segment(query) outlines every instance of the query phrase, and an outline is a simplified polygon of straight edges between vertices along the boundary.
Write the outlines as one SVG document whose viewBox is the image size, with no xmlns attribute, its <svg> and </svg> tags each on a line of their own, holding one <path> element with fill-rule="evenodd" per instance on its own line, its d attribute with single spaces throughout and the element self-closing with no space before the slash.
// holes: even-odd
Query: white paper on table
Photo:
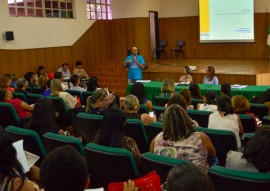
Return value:
<svg viewBox="0 0 270 191">
<path fill-rule="evenodd" d="M 136 82 L 147 83 L 151 82 L 151 80 L 136 80 Z"/>
<path fill-rule="evenodd" d="M 101 188 L 97 188 L 89 189 L 85 189 L 85 191 L 104 191 L 104 188 L 102 186 Z"/>
<path fill-rule="evenodd" d="M 19 140 L 19 141 L 13 143 L 13 145 L 15 148 L 17 152 L 17 158 L 20 163 L 21 164 L 23 168 L 23 172 L 25 173 L 29 171 L 30 169 L 28 165 L 28 164 L 25 153 L 23 147 L 23 140 Z"/>
<path fill-rule="evenodd" d="M 231 88 L 238 89 L 246 88 L 247 86 L 248 85 L 243 85 L 235 84 L 231 86 Z"/>
</svg>

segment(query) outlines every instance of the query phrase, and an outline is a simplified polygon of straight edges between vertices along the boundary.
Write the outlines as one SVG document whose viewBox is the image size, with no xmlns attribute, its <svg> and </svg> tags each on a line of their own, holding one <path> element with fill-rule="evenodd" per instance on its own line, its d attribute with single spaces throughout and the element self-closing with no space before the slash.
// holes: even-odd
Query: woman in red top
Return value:
<svg viewBox="0 0 270 191">
<path fill-rule="evenodd" d="M 3 89 L 1 90 L 0 91 L 0 101 L 3 102 L 9 103 L 13 105 L 17 113 L 20 118 L 23 118 L 27 116 L 31 115 L 32 110 L 33 112 L 33 107 L 29 105 L 21 100 L 17 98 L 13 99 L 13 95 L 12 94 L 9 90 Z"/>
</svg>

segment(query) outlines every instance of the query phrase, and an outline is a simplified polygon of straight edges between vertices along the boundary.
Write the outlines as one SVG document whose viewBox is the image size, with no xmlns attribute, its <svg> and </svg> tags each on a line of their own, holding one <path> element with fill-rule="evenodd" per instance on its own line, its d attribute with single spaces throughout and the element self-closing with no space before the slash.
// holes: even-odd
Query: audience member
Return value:
<svg viewBox="0 0 270 191">
<path fill-rule="evenodd" d="M 179 95 L 180 94 L 183 96 L 186 103 L 187 109 L 192 110 L 194 109 L 194 107 L 191 103 L 191 95 L 190 90 L 186 89 L 182 89 L 179 91 Z"/>
<path fill-rule="evenodd" d="M 146 98 L 146 96 L 145 89 L 143 84 L 139 82 L 137 82 L 133 84 L 130 94 L 131 94 L 135 95 L 138 99 L 139 100 L 139 104 L 141 104 L 145 105 L 148 109 L 150 111 L 152 110 L 153 106 L 153 105 L 150 99 Z"/>
<path fill-rule="evenodd" d="M 229 84 L 222 84 L 221 87 L 221 94 L 224 94 L 230 97 L 232 97 L 231 90 L 231 85 Z"/>
<path fill-rule="evenodd" d="M 173 97 L 175 94 L 175 84 L 173 80 L 171 79 L 165 79 L 162 85 L 161 91 L 161 95 L 159 96 L 166 97 Z"/>
<path fill-rule="evenodd" d="M 12 81 L 11 76 L 10 74 L 4 74 L 4 75 L 0 77 L 0 89 L 4 89 L 8 90 L 12 92 L 14 92 L 14 88 L 12 87 L 11 86 Z"/>
<path fill-rule="evenodd" d="M 19 79 L 18 79 L 17 83 L 14 89 L 16 93 L 17 92 L 22 93 L 25 95 L 30 92 L 27 91 L 28 84 L 27 80 L 25 78 L 21 78 Z"/>
<path fill-rule="evenodd" d="M 210 66 L 208 66 L 206 70 L 206 76 L 204 78 L 202 83 L 205 84 L 213 84 L 218 85 L 219 83 L 219 81 L 216 75 L 215 76 L 215 71 L 214 67 Z"/>
<path fill-rule="evenodd" d="M 59 79 L 53 79 L 51 82 L 50 91 L 51 89 L 51 96 L 58 96 L 62 98 L 63 98 L 63 99 L 65 103 L 67 108 L 73 108 L 75 107 L 77 103 L 77 99 L 67 92 L 64 92 L 62 87 L 61 82 Z"/>
<path fill-rule="evenodd" d="M 189 116 L 186 112 L 185 109 L 178 105 L 174 104 L 169 106 L 166 110 L 164 115 L 163 126 L 163 132 L 159 133 L 151 142 L 150 151 L 158 155 L 162 155 L 170 157 L 179 159 L 188 160 L 192 162 L 199 167 L 202 172 L 207 173 L 209 165 L 208 164 L 207 157 L 215 157 L 216 153 L 215 149 L 210 139 L 206 134 L 199 132 L 195 132 L 195 128 L 194 128 Z"/>
<path fill-rule="evenodd" d="M 84 191 L 84 189 L 89 188 L 90 180 L 88 176 L 88 170 L 87 164 L 85 159 L 76 149 L 68 145 L 58 147 L 46 155 L 46 156 L 42 163 L 40 171 L 40 178 L 41 184 L 45 191 Z"/>
<path fill-rule="evenodd" d="M 69 79 L 71 76 L 71 74 L 67 63 L 63 63 L 61 68 L 58 69 L 57 72 L 60 72 L 64 75 L 62 75 L 64 79 Z"/>
<path fill-rule="evenodd" d="M 240 135 L 241 134 L 243 133 L 243 129 L 239 116 L 234 113 L 231 103 L 231 98 L 226 95 L 222 95 L 217 97 L 217 104 L 218 112 L 213 112 L 215 113 L 210 114 L 209 119 L 208 128 L 215 129 L 228 130 L 234 132 L 237 142 L 238 149 L 239 148 L 241 148 L 241 144 Z"/>
<path fill-rule="evenodd" d="M 46 84 L 46 88 L 42 95 L 43 97 L 50 96 L 51 92 L 50 88 L 51 80 L 49 79 Z"/>
<path fill-rule="evenodd" d="M 149 114 L 145 113 L 141 114 L 138 113 L 139 109 L 139 102 L 136 96 L 135 96 L 131 94 L 127 96 L 126 97 L 123 102 L 123 106 L 126 112 L 126 114 L 127 118 L 132 119 L 137 119 L 141 120 L 144 125 L 147 126 L 148 126 L 150 122 L 154 122 L 157 121 L 155 114 L 152 118 Z"/>
<path fill-rule="evenodd" d="M 38 79 L 41 75 L 47 75 L 45 72 L 45 67 L 44 66 L 39 66 L 38 68 L 37 75 Z"/>
<path fill-rule="evenodd" d="M 216 94 L 213 90 L 210 90 L 206 91 L 203 97 L 204 104 L 203 102 L 203 104 L 199 103 L 198 102 L 197 109 L 198 110 L 208 111 L 217 112 L 216 98 Z"/>
<path fill-rule="evenodd" d="M 92 91 L 93 92 L 99 88 L 100 88 L 98 84 L 98 81 L 96 77 L 95 76 L 91 76 L 93 77 L 90 77 L 87 83 L 87 91 Z"/>
<path fill-rule="evenodd" d="M 79 75 L 77 76 L 81 79 L 86 79 L 84 78 L 88 79 L 89 77 L 85 71 L 82 67 L 83 63 L 81 61 L 77 61 L 76 63 L 76 67 L 74 69 L 72 73 L 76 75 Z"/>
<path fill-rule="evenodd" d="M 70 90 L 77 90 L 81 92 L 87 91 L 85 90 L 87 89 L 80 87 L 80 79 L 78 75 L 75 74 L 71 76 L 70 79 L 71 84 L 72 82 L 73 87 L 70 88 Z"/>
<path fill-rule="evenodd" d="M 255 132 L 255 136 L 250 139 L 247 143 L 247 144 L 244 148 L 243 152 L 231 151 L 227 154 L 226 165 L 227 168 L 230 168 L 239 170 L 250 171 L 255 172 L 270 173 L 270 146 L 269 148 L 270 140 L 270 126 L 264 124 Z"/>
<path fill-rule="evenodd" d="M 28 85 L 30 88 L 37 87 L 36 83 L 36 79 L 34 77 L 34 73 L 32 72 L 27 72 L 24 76 L 24 78 L 28 81 Z"/>
<path fill-rule="evenodd" d="M 23 101 L 17 98 L 12 99 L 14 98 L 13 97 L 12 93 L 9 90 L 3 89 L 4 90 L 0 90 L 0 102 L 4 102 L 12 104 L 14 106 L 15 110 L 20 118 L 23 118 L 29 116 L 33 110 L 33 107 L 29 105 Z"/>
<path fill-rule="evenodd" d="M 11 81 L 12 79 L 11 87 L 15 87 L 17 83 L 18 78 L 17 77 L 15 74 L 11 74 Z"/>
<path fill-rule="evenodd" d="M 3 191 L 36 191 L 33 185 L 26 177 L 23 171 L 23 168 L 17 158 L 17 153 L 15 148 L 13 147 L 11 138 L 9 136 L 3 129 L 0 129 L 0 175 L 1 173 L 0 180 L 0 190 Z"/>
<path fill-rule="evenodd" d="M 140 163 L 140 157 L 141 155 L 137 145 L 135 141 L 131 138 L 124 135 L 124 131 L 126 120 L 126 116 L 125 111 L 117 108 L 109 108 L 109 109 L 105 111 L 103 120 L 101 126 L 97 132 L 95 137 L 94 139 L 94 143 L 105 146 L 113 147 L 124 148 L 130 151 L 134 157 L 135 160 L 137 165 L 141 164 Z"/>
<path fill-rule="evenodd" d="M 63 74 L 60 72 L 55 72 L 54 75 L 54 79 L 59 79 L 61 81 L 61 85 L 64 91 L 70 88 L 67 87 L 69 86 L 67 86 L 63 83 L 64 81 Z"/>
<path fill-rule="evenodd" d="M 112 106 L 116 99 L 114 95 L 109 93 L 108 91 L 103 89 L 99 89 L 94 92 L 93 95 L 88 97 L 87 100 L 86 112 L 88 113 L 95 114 L 99 114 L 103 115 L 105 110 L 109 107 Z"/>
<path fill-rule="evenodd" d="M 186 83 L 192 83 L 193 81 L 193 79 L 191 75 L 191 71 L 189 66 L 184 66 L 183 71 L 185 75 L 182 75 L 179 80 L 179 83 L 183 82 Z"/>
<path fill-rule="evenodd" d="M 268 108 L 270 112 L 270 89 L 268 90 L 267 90 L 260 95 L 261 96 L 256 96 L 252 98 L 251 103 L 254 103 L 265 104 Z"/>
<path fill-rule="evenodd" d="M 189 89 L 191 94 L 191 98 L 194 99 L 203 99 L 203 98 L 200 91 L 200 86 L 199 88 L 198 84 L 192 83 L 191 85 L 190 83 Z"/>
<path fill-rule="evenodd" d="M 41 90 L 43 93 L 46 89 L 46 84 L 49 79 L 47 75 L 45 74 L 41 74 L 38 78 L 38 85 L 41 89 Z"/>
</svg>

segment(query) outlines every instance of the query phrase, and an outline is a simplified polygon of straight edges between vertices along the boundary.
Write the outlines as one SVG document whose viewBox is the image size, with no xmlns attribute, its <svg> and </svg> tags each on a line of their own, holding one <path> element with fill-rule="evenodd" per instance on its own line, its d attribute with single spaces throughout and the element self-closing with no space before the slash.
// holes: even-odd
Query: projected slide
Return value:
<svg viewBox="0 0 270 191">
<path fill-rule="evenodd" d="M 253 0 L 199 0 L 200 6 L 200 42 L 254 42 L 254 4 Z"/>
</svg>

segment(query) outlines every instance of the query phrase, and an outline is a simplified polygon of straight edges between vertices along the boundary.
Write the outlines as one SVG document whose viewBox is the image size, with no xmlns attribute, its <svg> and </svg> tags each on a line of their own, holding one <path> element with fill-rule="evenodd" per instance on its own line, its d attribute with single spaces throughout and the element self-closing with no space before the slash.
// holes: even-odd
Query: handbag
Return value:
<svg viewBox="0 0 270 191">
<path fill-rule="evenodd" d="M 155 170 L 154 170 L 144 176 L 140 177 L 141 178 L 134 179 L 134 183 L 135 187 L 139 187 L 139 191 L 161 191 L 161 188 L 160 177 Z M 124 182 L 116 182 L 114 183 L 109 183 L 108 187 L 108 191 L 123 191 L 123 186 Z"/>
</svg>

